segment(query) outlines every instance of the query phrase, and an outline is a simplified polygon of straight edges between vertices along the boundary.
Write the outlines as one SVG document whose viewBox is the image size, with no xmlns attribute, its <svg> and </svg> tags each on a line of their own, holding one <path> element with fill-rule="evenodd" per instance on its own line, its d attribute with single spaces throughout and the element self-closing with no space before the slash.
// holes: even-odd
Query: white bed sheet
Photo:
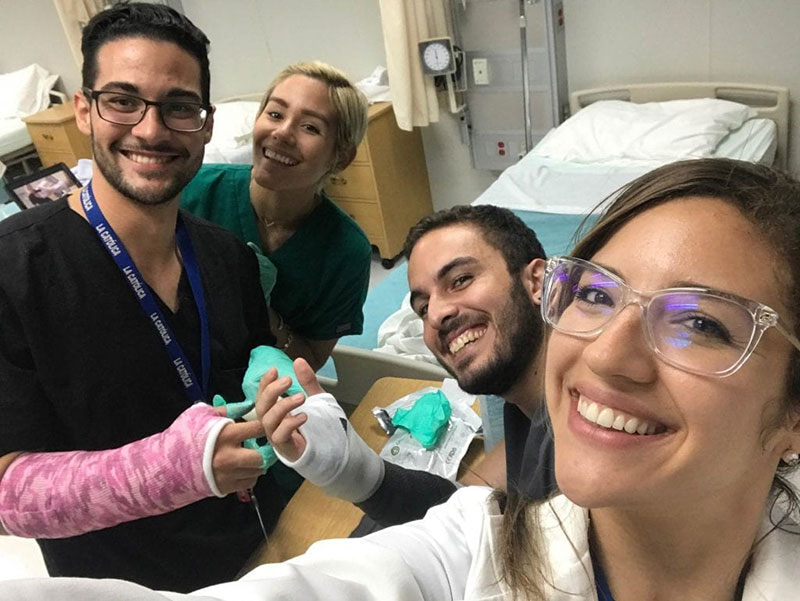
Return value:
<svg viewBox="0 0 800 601">
<path fill-rule="evenodd" d="M 211 141 L 206 145 L 203 163 L 232 163 L 251 164 L 253 155 L 252 140 L 252 132 L 254 123 L 260 103 L 251 101 L 234 101 L 217 104 L 214 116 L 214 126 Z"/>
<path fill-rule="evenodd" d="M 21 150 L 33 143 L 21 118 L 38 112 L 46 108 L 50 102 L 50 94 L 59 76 L 50 74 L 37 64 L 32 64 L 24 68 L 13 72 L 0 74 L 0 142 L 0 157 Z"/>
<path fill-rule="evenodd" d="M 0 157 L 12 153 L 25 147 L 33 143 L 24 122 L 18 118 L 0 118 Z"/>
<path fill-rule="evenodd" d="M 668 161 L 639 161 L 627 159 L 589 163 L 580 163 L 536 156 L 532 151 L 516 164 L 506 169 L 492 185 L 471 204 L 489 204 L 517 210 L 536 211 L 551 213 L 584 214 L 589 212 L 620 187 Z M 747 121 L 739 128 L 724 138 L 711 156 L 744 160 L 766 164 L 771 164 L 774 159 L 777 142 L 777 128 L 772 120 L 756 118 Z"/>
</svg>

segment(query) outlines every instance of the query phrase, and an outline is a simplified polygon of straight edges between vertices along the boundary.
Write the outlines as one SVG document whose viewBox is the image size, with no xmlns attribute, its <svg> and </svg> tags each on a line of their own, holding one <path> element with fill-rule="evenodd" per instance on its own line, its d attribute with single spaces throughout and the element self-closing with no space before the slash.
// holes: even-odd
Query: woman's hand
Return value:
<svg viewBox="0 0 800 601">
<path fill-rule="evenodd" d="M 289 377 L 278 378 L 274 367 L 267 371 L 260 382 L 256 405 L 256 411 L 279 459 L 311 483 L 323 489 L 325 493 L 352 502 L 360 502 L 371 496 L 383 480 L 385 463 L 356 433 L 336 399 L 321 388 L 312 369 L 304 359 L 296 359 L 293 365 L 298 382 L 309 398 L 299 393 L 285 398 L 280 397 L 292 383 Z M 306 413 L 290 413 L 304 404 Z M 301 426 L 308 439 L 300 431 Z"/>
<path fill-rule="evenodd" d="M 323 392 L 312 369 L 303 358 L 294 361 L 294 367 L 298 382 L 307 394 L 298 393 L 287 397 L 281 397 L 288 389 L 291 384 L 291 378 L 286 376 L 279 379 L 276 368 L 270 368 L 261 379 L 256 401 L 256 411 L 269 441 L 278 453 L 290 461 L 295 461 L 301 457 L 306 447 L 306 441 L 298 428 L 307 421 L 307 416 L 303 412 L 291 416 L 292 411 L 303 404 L 306 397 Z"/>
<path fill-rule="evenodd" d="M 217 438 L 212 459 L 212 466 L 215 482 L 218 489 L 224 495 L 234 492 L 246 490 L 255 486 L 257 479 L 265 473 L 262 456 L 258 451 L 242 446 L 245 440 L 258 438 L 264 435 L 261 424 L 257 421 L 238 423 L 229 423 L 222 427 Z M 215 411 L 224 417 L 227 413 L 226 407 L 214 407 Z"/>
</svg>

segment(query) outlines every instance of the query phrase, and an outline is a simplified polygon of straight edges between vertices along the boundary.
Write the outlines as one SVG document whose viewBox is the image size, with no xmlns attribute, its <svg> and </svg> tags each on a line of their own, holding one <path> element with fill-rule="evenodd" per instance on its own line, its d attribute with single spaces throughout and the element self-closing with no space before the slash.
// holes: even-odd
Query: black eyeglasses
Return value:
<svg viewBox="0 0 800 601">
<path fill-rule="evenodd" d="M 154 106 L 158 108 L 161 121 L 168 129 L 179 132 L 195 132 L 203 129 L 209 114 L 209 106 L 194 102 L 170 100 L 166 101 L 150 101 L 134 95 L 113 91 L 100 91 L 83 88 L 83 94 L 95 101 L 97 107 L 98 115 L 104 120 L 115 124 L 133 126 L 141 122 L 149 106 Z"/>
</svg>

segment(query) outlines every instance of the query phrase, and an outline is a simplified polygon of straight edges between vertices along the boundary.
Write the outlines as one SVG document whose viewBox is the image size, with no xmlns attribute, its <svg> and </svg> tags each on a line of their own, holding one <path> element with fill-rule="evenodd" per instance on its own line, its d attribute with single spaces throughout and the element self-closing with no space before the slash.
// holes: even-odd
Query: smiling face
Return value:
<svg viewBox="0 0 800 601">
<path fill-rule="evenodd" d="M 315 192 L 324 177 L 331 172 L 334 163 L 337 120 L 336 111 L 330 99 L 327 85 L 319 80 L 302 75 L 291 75 L 276 86 L 254 126 L 254 154 L 253 177 L 257 184 L 265 188 L 276 191 L 291 190 Z"/>
<path fill-rule="evenodd" d="M 473 394 L 503 394 L 533 369 L 542 339 L 542 324 L 532 298 L 539 281 L 532 278 L 533 266 L 526 268 L 521 276 L 512 278 L 501 253 L 487 242 L 476 227 L 460 224 L 433 229 L 418 240 L 409 259 L 408 274 L 412 308 L 423 319 L 423 340 L 440 362 L 457 380 L 461 388 Z"/>
<path fill-rule="evenodd" d="M 767 429 L 778 417 L 792 345 L 773 329 L 767 331 L 750 359 L 733 376 L 718 378 L 688 373 L 660 361 L 647 345 L 638 306 L 630 305 L 612 319 L 595 339 L 579 339 L 553 330 L 547 350 L 546 396 L 555 434 L 557 479 L 560 489 L 580 506 L 595 507 L 649 504 L 699 507 L 703 503 L 718 503 L 720 498 L 746 499 L 763 504 L 781 454 L 797 444 L 797 437 L 788 425 Z M 620 275 L 631 286 L 643 292 L 685 285 L 708 287 L 764 303 L 776 309 L 785 319 L 790 317 L 772 268 L 778 261 L 768 243 L 734 207 L 721 201 L 702 197 L 674 200 L 641 213 L 621 228 L 590 260 Z"/>
<path fill-rule="evenodd" d="M 78 92 L 74 98 L 77 123 L 82 132 L 91 136 L 93 156 L 97 169 L 93 177 L 98 187 L 106 184 L 126 197 L 138 203 L 153 205 L 173 201 L 201 166 L 205 145 L 211 138 L 212 122 L 211 116 L 201 131 L 188 133 L 171 131 L 165 127 L 156 108 L 149 107 L 141 122 L 134 126 L 113 124 L 100 118 L 95 104 Z M 202 102 L 200 65 L 194 57 L 173 43 L 135 37 L 119 39 L 105 43 L 97 53 L 97 74 L 92 89 L 129 93 L 149 100 L 160 101 L 166 100 Z"/>
</svg>

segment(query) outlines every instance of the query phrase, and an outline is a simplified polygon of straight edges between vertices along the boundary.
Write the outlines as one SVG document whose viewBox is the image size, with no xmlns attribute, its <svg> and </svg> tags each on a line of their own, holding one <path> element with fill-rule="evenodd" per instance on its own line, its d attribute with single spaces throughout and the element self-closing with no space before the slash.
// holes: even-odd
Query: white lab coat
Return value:
<svg viewBox="0 0 800 601">
<path fill-rule="evenodd" d="M 47 579 L 29 584 L 0 583 L 0 597 L 5 601 L 97 601 L 109 599 L 132 601 L 200 600 L 231 601 L 319 600 L 384 601 L 511 600 L 511 593 L 499 578 L 499 560 L 496 548 L 502 518 L 496 505 L 488 500 L 489 488 L 467 487 L 456 492 L 448 502 L 430 510 L 424 519 L 378 532 L 365 538 L 324 541 L 313 545 L 308 553 L 283 564 L 266 564 L 253 570 L 238 581 L 205 588 L 190 596 L 149 591 L 130 583 L 73 579 Z M 547 587 L 548 601 L 597 601 L 588 543 L 588 512 L 559 495 L 541 508 L 543 533 L 552 571 L 552 586 Z M 757 546 L 745 586 L 743 601 L 783 601 L 800 598 L 800 536 L 776 530 Z M 761 532 L 770 527 L 765 519 Z"/>
</svg>

